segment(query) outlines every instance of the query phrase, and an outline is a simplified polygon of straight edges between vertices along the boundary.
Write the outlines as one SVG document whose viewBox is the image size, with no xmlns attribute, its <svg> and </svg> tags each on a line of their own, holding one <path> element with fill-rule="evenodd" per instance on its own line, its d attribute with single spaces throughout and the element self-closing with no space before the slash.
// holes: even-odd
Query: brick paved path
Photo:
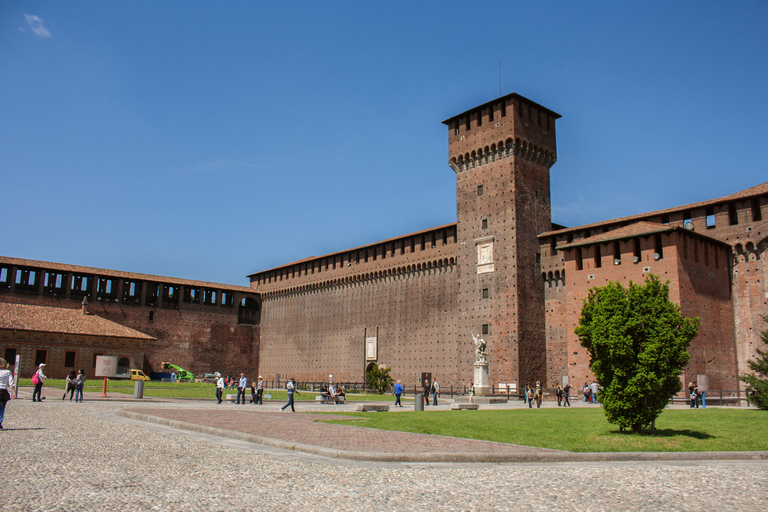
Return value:
<svg viewBox="0 0 768 512">
<path fill-rule="evenodd" d="M 174 426 L 224 435 L 238 433 L 255 437 L 254 441 L 281 447 L 288 447 L 325 455 L 374 460 L 451 460 L 474 461 L 525 460 L 549 460 L 546 455 L 561 453 L 557 451 L 516 445 L 443 436 L 387 431 L 378 429 L 323 423 L 316 420 L 330 420 L 328 415 L 305 413 L 288 413 L 253 411 L 239 411 L 233 408 L 221 409 L 166 408 L 150 407 L 142 408 L 128 407 L 121 414 L 132 418 L 164 423 Z"/>
</svg>

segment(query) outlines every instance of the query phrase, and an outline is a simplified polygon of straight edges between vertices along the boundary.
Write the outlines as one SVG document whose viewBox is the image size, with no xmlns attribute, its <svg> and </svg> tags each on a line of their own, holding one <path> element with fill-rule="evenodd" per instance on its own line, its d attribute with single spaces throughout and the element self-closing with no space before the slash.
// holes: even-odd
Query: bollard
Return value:
<svg viewBox="0 0 768 512">
<path fill-rule="evenodd" d="M 414 398 L 414 410 L 417 411 L 424 411 L 424 398 L 423 393 L 419 392 L 416 392 Z"/>
<path fill-rule="evenodd" d="M 137 380 L 136 382 L 135 380 L 134 394 L 134 398 L 137 399 L 143 399 L 144 384 L 144 380 Z"/>
<path fill-rule="evenodd" d="M 705 408 L 706 408 L 706 392 L 702 392 L 702 397 L 701 395 L 702 403 L 702 407 Z"/>
</svg>

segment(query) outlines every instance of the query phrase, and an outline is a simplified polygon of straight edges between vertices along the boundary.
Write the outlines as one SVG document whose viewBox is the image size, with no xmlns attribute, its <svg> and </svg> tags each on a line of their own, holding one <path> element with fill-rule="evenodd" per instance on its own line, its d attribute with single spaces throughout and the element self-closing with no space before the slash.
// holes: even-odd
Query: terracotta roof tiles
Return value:
<svg viewBox="0 0 768 512">
<path fill-rule="evenodd" d="M 0 329 L 23 331 L 29 331 L 81 335 L 127 338 L 147 341 L 156 339 L 155 338 L 98 316 L 89 314 L 83 315 L 81 309 L 79 309 L 0 302 Z"/>
</svg>

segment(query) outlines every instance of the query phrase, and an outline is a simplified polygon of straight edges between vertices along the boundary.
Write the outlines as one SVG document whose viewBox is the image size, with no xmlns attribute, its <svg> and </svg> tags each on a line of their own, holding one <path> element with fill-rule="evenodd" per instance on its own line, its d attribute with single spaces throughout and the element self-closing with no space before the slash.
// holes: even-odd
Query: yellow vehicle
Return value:
<svg viewBox="0 0 768 512">
<path fill-rule="evenodd" d="M 130 373 L 130 380 L 133 381 L 141 380 L 142 381 L 149 381 L 150 379 L 149 377 L 144 374 L 141 370 L 135 369 L 131 369 Z"/>
</svg>

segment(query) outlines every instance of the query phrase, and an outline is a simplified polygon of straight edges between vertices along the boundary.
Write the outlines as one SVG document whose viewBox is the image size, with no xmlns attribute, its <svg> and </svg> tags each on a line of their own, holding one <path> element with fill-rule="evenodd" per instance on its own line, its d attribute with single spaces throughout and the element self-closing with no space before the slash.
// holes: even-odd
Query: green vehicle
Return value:
<svg viewBox="0 0 768 512">
<path fill-rule="evenodd" d="M 171 363 L 163 362 L 161 364 L 163 370 L 174 370 L 176 374 L 176 380 L 180 382 L 186 380 L 190 382 L 193 382 L 195 378 L 194 374 L 178 366 Z"/>
</svg>

